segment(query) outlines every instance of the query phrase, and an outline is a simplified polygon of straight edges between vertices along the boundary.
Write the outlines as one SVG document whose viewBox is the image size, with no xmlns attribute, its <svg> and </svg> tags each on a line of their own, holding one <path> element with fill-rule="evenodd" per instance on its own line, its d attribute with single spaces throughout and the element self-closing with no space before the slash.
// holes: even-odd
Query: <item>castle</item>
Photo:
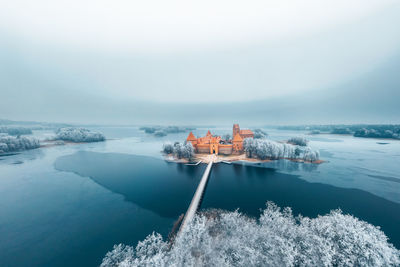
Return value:
<svg viewBox="0 0 400 267">
<path fill-rule="evenodd" d="M 246 138 L 254 138 L 254 133 L 250 130 L 241 130 L 238 124 L 233 124 L 232 139 L 227 140 L 223 140 L 220 136 L 213 136 L 209 130 L 206 135 L 207 136 L 196 138 L 191 131 L 186 140 L 187 142 L 191 142 L 194 148 L 196 153 L 222 154 L 226 155 L 235 154 L 239 154 L 243 153 L 243 140 Z"/>
</svg>

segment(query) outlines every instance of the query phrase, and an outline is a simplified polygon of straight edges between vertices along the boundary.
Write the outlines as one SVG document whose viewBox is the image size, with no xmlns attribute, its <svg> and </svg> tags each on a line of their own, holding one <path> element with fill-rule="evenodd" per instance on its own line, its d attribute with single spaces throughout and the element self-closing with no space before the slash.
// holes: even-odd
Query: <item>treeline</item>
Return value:
<svg viewBox="0 0 400 267">
<path fill-rule="evenodd" d="M 255 140 L 256 139 L 260 139 L 267 138 L 268 136 L 267 132 L 266 132 L 261 129 L 257 129 L 253 130 Z"/>
<path fill-rule="evenodd" d="M 359 130 L 357 130 L 354 134 L 355 137 L 360 137 L 379 138 L 387 138 L 400 139 L 400 127 L 397 128 L 389 129 L 382 128 L 374 129 L 363 128 Z"/>
<path fill-rule="evenodd" d="M 163 146 L 163 152 L 166 154 L 175 154 L 173 155 L 180 159 L 184 158 L 190 160 L 190 161 L 194 158 L 195 154 L 194 149 L 191 143 L 190 142 L 186 143 L 183 144 L 179 142 L 175 142 L 174 144 L 170 143 L 165 143 Z"/>
<path fill-rule="evenodd" d="M 89 130 L 90 129 L 83 128 L 79 128 L 67 127 L 65 128 L 61 128 L 56 131 L 56 135 L 55 140 L 69 141 L 74 142 L 96 142 L 103 141 L 105 140 L 105 136 L 101 133 Z"/>
<path fill-rule="evenodd" d="M 22 127 L 18 127 L 0 126 L 0 133 L 5 133 L 9 135 L 23 135 L 32 134 L 32 130 L 29 128 Z"/>
<path fill-rule="evenodd" d="M 313 150 L 309 147 L 304 147 L 286 143 L 281 143 L 274 141 L 266 139 L 258 139 L 246 138 L 244 141 L 244 148 L 247 157 L 251 158 L 268 159 L 280 159 L 284 158 L 289 159 L 301 159 L 305 161 L 312 162 L 319 160 L 319 151 Z"/>
<path fill-rule="evenodd" d="M 283 130 L 306 130 L 310 131 L 310 134 L 326 133 L 337 134 L 350 134 L 356 137 L 377 138 L 387 138 L 400 139 L 400 125 L 371 125 L 360 124 L 356 125 L 310 125 L 288 126 L 280 126 L 276 128 Z"/>
<path fill-rule="evenodd" d="M 33 149 L 40 147 L 40 143 L 38 139 L 32 137 L 18 136 L 18 137 L 7 135 L 1 134 L 0 137 L 0 154 L 3 153 L 13 152 L 26 150 Z"/>
<path fill-rule="evenodd" d="M 293 137 L 288 140 L 288 143 L 295 145 L 302 146 L 307 146 L 308 142 L 308 140 L 306 138 L 302 137 Z"/>
<path fill-rule="evenodd" d="M 127 245 L 120 244 L 114 246 L 113 250 L 107 253 L 100 266 L 104 267 L 115 266 L 214 266 L 266 266 L 400 266 L 400 251 L 390 243 L 388 238 L 380 228 L 338 210 L 331 211 L 327 214 L 311 218 L 294 215 L 291 208 L 280 208 L 272 202 L 268 202 L 266 207 L 261 213 L 259 218 L 250 218 L 242 214 L 237 210 L 233 212 L 214 210 L 198 213 L 188 227 L 177 236 L 173 245 L 167 240 L 163 239 L 162 235 L 154 232 L 132 247 Z"/>
<path fill-rule="evenodd" d="M 70 124 L 62 123 L 46 122 L 26 121 L 17 121 L 2 119 L 0 119 L 0 125 L 6 125 L 11 126 L 13 127 L 22 125 L 27 126 L 32 129 L 39 128 L 51 129 L 65 127 L 72 127 L 72 125 Z"/>
<path fill-rule="evenodd" d="M 170 126 L 153 126 L 149 127 L 141 127 L 140 130 L 141 130 L 148 134 L 153 134 L 154 136 L 161 137 L 165 136 L 171 133 L 179 133 L 191 131 L 196 129 L 197 128 L 190 127 Z"/>
</svg>

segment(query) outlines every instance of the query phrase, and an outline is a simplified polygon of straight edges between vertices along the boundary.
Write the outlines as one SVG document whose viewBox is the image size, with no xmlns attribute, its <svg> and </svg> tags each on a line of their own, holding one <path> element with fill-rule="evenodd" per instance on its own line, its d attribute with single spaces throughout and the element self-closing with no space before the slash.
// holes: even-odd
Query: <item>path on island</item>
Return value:
<svg viewBox="0 0 400 267">
<path fill-rule="evenodd" d="M 204 193 L 204 191 L 206 187 L 209 176 L 213 163 L 216 159 L 215 155 L 213 154 L 214 155 L 210 155 L 210 159 L 207 167 L 203 175 L 194 195 L 193 198 L 185 215 L 182 223 L 178 232 L 178 234 L 183 231 L 186 227 L 193 219 L 201 203 L 202 197 Z"/>
</svg>

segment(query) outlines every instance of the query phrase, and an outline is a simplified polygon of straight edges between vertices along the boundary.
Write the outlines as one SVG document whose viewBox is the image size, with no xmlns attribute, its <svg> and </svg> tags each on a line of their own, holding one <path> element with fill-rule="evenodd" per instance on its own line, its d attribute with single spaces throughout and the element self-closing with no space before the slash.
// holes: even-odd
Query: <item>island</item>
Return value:
<svg viewBox="0 0 400 267">
<path fill-rule="evenodd" d="M 263 138 L 255 138 L 254 131 L 247 129 L 240 129 L 239 124 L 234 124 L 232 131 L 232 139 L 229 134 L 222 137 L 218 135 L 213 135 L 209 129 L 204 137 L 195 137 L 191 131 L 183 144 L 176 142 L 173 144 L 168 143 L 163 145 L 163 151 L 167 160 L 179 162 L 184 162 L 188 163 L 193 162 L 201 162 L 206 163 L 210 161 L 219 162 L 247 161 L 252 162 L 266 162 L 271 160 L 286 159 L 299 162 L 317 163 L 323 163 L 319 158 L 319 152 L 307 146 L 308 141 L 304 138 L 300 137 L 292 138 L 285 142 L 279 142 L 267 139 L 267 133 L 256 135 Z"/>
</svg>

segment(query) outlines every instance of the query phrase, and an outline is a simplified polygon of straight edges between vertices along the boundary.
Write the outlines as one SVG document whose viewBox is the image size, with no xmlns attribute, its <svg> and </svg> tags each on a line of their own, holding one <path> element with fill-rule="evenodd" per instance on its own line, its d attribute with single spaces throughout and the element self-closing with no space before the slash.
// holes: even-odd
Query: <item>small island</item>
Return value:
<svg viewBox="0 0 400 267">
<path fill-rule="evenodd" d="M 255 130 L 256 134 L 251 130 L 247 129 L 240 129 L 239 124 L 234 124 L 232 131 L 232 139 L 229 134 L 223 136 L 213 135 L 209 130 L 204 137 L 195 137 L 191 131 L 183 144 L 177 142 L 173 144 L 164 144 L 163 150 L 167 160 L 189 163 L 192 162 L 201 162 L 206 163 L 210 161 L 219 162 L 247 161 L 252 162 L 265 162 L 273 160 L 284 159 L 300 162 L 314 163 L 318 164 L 324 162 L 319 159 L 319 152 L 307 146 L 308 140 L 301 137 L 292 138 L 285 142 L 279 142 L 267 139 L 267 134 L 260 129 Z"/>
<path fill-rule="evenodd" d="M 32 135 L 32 129 L 23 127 L 13 127 L 0 126 L 0 156 L 9 155 L 28 150 L 68 144 L 74 144 L 105 141 L 106 139 L 102 133 L 90 130 L 85 128 L 67 127 L 58 128 L 55 132 L 55 136 L 41 140 L 34 136 L 24 136 L 27 135 Z"/>
</svg>

